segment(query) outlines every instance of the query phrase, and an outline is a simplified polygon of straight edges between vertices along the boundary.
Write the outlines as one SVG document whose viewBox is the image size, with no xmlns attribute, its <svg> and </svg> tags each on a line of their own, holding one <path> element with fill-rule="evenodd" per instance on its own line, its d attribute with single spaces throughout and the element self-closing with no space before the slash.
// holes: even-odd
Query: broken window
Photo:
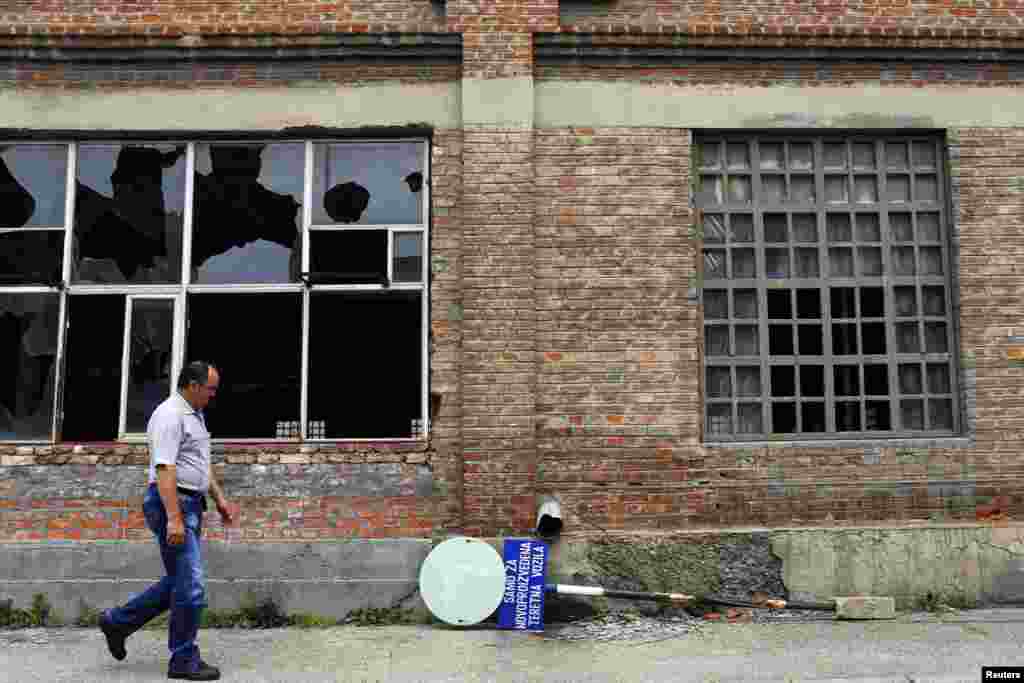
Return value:
<svg viewBox="0 0 1024 683">
<path fill-rule="evenodd" d="M 869 436 L 915 432 L 952 432 L 957 426 L 955 375 L 950 371 L 954 342 L 951 332 L 948 287 L 949 261 L 940 139 L 890 135 L 876 140 L 857 135 L 818 137 L 799 135 L 720 139 L 712 135 L 700 137 L 698 208 L 702 209 L 704 277 L 714 285 L 704 290 L 706 429 L 715 440 L 748 439 L 771 434 Z M 730 396 L 722 394 L 726 379 L 732 380 Z M 758 359 L 763 364 L 756 375 L 751 372 Z"/>
<path fill-rule="evenodd" d="M 416 425 L 422 418 L 420 394 L 421 372 L 422 293 L 418 292 L 355 293 L 343 292 L 314 292 L 310 302 L 309 399 L 309 420 L 324 423 L 325 438 L 348 437 L 352 438 L 409 437 L 416 436 Z"/>
<path fill-rule="evenodd" d="M 191 251 L 192 281 L 199 284 L 287 283 L 299 281 L 301 269 L 301 211 L 305 158 L 304 145 L 296 143 L 276 144 L 216 144 L 196 146 L 193 226 Z"/>
<path fill-rule="evenodd" d="M 181 259 L 186 171 L 185 145 L 131 143 L 122 145 L 81 145 L 78 150 L 77 182 L 75 192 L 73 259 L 73 282 L 83 284 L 167 284 L 181 282 Z"/>
<path fill-rule="evenodd" d="M 48 440 L 51 436 L 53 420 L 60 299 L 56 293 L 0 293 L 0 377 L 6 378 L 0 384 L 0 440 Z"/>
<path fill-rule="evenodd" d="M 186 358 L 209 361 L 219 369 L 221 380 L 217 395 L 207 409 L 207 427 L 216 438 L 276 438 L 279 422 L 298 421 L 300 413 L 302 340 L 302 297 L 297 293 L 222 294 L 199 293 L 188 296 Z M 329 343 L 344 335 L 350 323 L 339 318 L 334 321 L 336 333 L 321 332 Z"/>
<path fill-rule="evenodd" d="M 142 437 L 154 408 L 175 390 L 178 373 L 185 360 L 207 360 L 221 368 L 221 389 L 206 418 L 215 439 L 421 438 L 426 432 L 426 311 L 429 184 L 424 141 L 245 141 L 204 143 L 168 141 L 0 144 L 0 348 L 6 365 L 0 371 L 0 440 L 104 442 Z M 750 320 L 754 340 L 737 330 L 737 347 L 756 354 L 756 320 Z M 740 232 L 745 218 L 752 241 L 752 214 L 734 220 Z M 726 323 L 723 343 L 728 354 L 731 331 Z"/>
</svg>

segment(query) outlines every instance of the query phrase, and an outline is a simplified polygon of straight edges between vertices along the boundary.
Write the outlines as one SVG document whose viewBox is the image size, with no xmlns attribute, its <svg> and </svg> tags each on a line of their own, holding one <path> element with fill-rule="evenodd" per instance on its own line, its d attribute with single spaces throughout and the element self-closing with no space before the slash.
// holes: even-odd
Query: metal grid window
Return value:
<svg viewBox="0 0 1024 683">
<path fill-rule="evenodd" d="M 743 136 L 708 134 L 695 139 L 698 219 L 701 224 L 705 436 L 710 441 L 953 435 L 959 429 L 951 299 L 946 187 L 940 138 L 921 136 Z"/>
<path fill-rule="evenodd" d="M 189 140 L 40 142 L 0 141 L 0 441 L 20 443 L 141 439 L 152 407 L 170 393 L 185 359 L 201 358 L 222 366 L 262 354 L 262 360 L 222 379 L 221 397 L 234 391 L 247 399 L 219 435 L 233 440 L 419 438 L 427 435 L 429 146 L 425 140 L 244 140 Z"/>
</svg>

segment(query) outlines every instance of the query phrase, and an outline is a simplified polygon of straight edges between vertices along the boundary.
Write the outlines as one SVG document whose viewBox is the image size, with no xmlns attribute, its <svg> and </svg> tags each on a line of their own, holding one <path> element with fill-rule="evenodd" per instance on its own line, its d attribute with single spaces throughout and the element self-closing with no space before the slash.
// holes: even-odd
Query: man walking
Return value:
<svg viewBox="0 0 1024 683">
<path fill-rule="evenodd" d="M 196 641 L 201 610 L 207 606 L 204 569 L 201 555 L 200 542 L 207 492 L 211 495 L 225 524 L 232 524 L 234 516 L 224 495 L 212 474 L 210 463 L 210 437 L 202 411 L 216 394 L 219 383 L 219 372 L 207 363 L 198 361 L 187 364 L 179 376 L 177 392 L 158 406 L 149 420 L 147 431 L 150 454 L 148 485 L 143 506 L 147 526 L 155 533 L 167 576 L 122 606 L 106 611 L 99 620 L 112 656 L 119 660 L 126 658 L 125 639 L 159 614 L 170 608 L 168 678 L 201 681 L 218 680 L 221 672 L 202 660 Z"/>
</svg>

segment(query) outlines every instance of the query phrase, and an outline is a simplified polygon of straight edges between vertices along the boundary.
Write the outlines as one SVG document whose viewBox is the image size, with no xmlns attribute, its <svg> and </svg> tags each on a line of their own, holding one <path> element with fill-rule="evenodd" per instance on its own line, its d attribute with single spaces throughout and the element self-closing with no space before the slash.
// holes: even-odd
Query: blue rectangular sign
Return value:
<svg viewBox="0 0 1024 683">
<path fill-rule="evenodd" d="M 548 555 L 548 545 L 541 540 L 504 540 L 505 589 L 498 615 L 498 626 L 505 629 L 539 631 L 543 631 L 543 615 L 546 563 Z"/>
</svg>

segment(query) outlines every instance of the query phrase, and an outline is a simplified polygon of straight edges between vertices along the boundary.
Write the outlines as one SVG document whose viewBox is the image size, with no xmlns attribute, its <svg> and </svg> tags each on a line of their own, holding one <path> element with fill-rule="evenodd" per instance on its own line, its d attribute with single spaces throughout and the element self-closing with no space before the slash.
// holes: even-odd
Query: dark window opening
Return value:
<svg viewBox="0 0 1024 683">
<path fill-rule="evenodd" d="M 802 403 L 802 432 L 822 432 L 826 431 L 826 423 L 825 404 L 820 402 L 815 402 L 811 403 Z"/>
<path fill-rule="evenodd" d="M 862 318 L 884 317 L 884 290 L 880 287 L 862 287 L 860 290 L 860 314 Z"/>
<path fill-rule="evenodd" d="M 856 316 L 855 309 L 855 292 L 854 288 L 842 287 L 844 288 L 831 288 L 830 292 L 831 300 L 831 316 L 833 319 L 846 318 L 853 318 Z"/>
<path fill-rule="evenodd" d="M 300 222 L 304 175 L 304 145 L 292 143 L 261 145 L 199 145 L 196 149 L 196 163 L 192 249 L 193 281 L 198 284 L 298 282 L 301 268 Z"/>
<path fill-rule="evenodd" d="M 793 330 L 791 325 L 769 325 L 769 354 L 773 356 L 784 355 L 793 355 L 794 350 L 793 343 Z"/>
<path fill-rule="evenodd" d="M 351 231 L 317 230 L 310 233 L 310 268 L 313 273 L 326 278 L 325 282 L 344 284 L 353 284 L 384 283 L 387 275 L 387 230 L 359 230 Z"/>
<path fill-rule="evenodd" d="M 59 297 L 55 294 L 0 294 L 0 376 L 5 378 L 0 384 L 0 439 L 13 440 L 50 440 L 52 429 L 56 369 L 55 365 L 59 319 Z"/>
<path fill-rule="evenodd" d="M 860 406 L 859 402 L 840 401 L 835 403 L 835 411 L 836 429 L 841 432 L 846 431 L 861 431 Z"/>
<path fill-rule="evenodd" d="M 52 285 L 62 281 L 62 268 L 64 237 L 64 232 L 51 230 L 0 232 L 0 286 L 9 285 L 36 284 Z"/>
<path fill-rule="evenodd" d="M 883 396 L 889 394 L 888 373 L 888 366 L 879 364 L 869 364 L 864 366 L 864 374 L 865 394 L 870 395 Z"/>
<path fill-rule="evenodd" d="M 881 355 L 886 353 L 885 323 L 879 322 L 875 323 L 862 323 L 861 328 L 863 351 L 864 355 Z"/>
<path fill-rule="evenodd" d="M 422 419 L 420 408 L 421 369 L 421 294 L 417 292 L 394 292 L 367 294 L 332 293 L 313 293 L 310 305 L 309 418 L 310 424 L 320 423 L 325 438 L 408 438 L 418 435 L 416 426 Z"/>
<path fill-rule="evenodd" d="M 886 431 L 892 429 L 890 413 L 889 401 L 865 401 L 865 413 L 866 429 L 870 431 Z"/>
<path fill-rule="evenodd" d="M 791 366 L 771 366 L 771 395 L 774 397 L 787 397 L 795 395 L 795 368 Z"/>
<path fill-rule="evenodd" d="M 820 291 L 816 289 L 798 289 L 796 293 L 797 295 L 797 314 L 799 319 L 816 319 L 821 318 L 821 302 Z"/>
<path fill-rule="evenodd" d="M 839 365 L 834 367 L 834 393 L 838 396 L 855 396 L 860 394 L 859 371 L 858 366 L 848 365 Z"/>
<path fill-rule="evenodd" d="M 276 438 L 280 424 L 299 421 L 301 385 L 302 298 L 297 294 L 193 294 L 188 297 L 186 360 L 204 360 L 215 365 L 220 371 L 220 385 L 217 395 L 206 409 L 207 426 L 213 438 Z M 331 333 L 325 333 L 326 341 L 332 341 L 344 334 L 348 326 L 336 323 Z"/>
<path fill-rule="evenodd" d="M 181 255 L 184 207 L 185 175 L 185 145 L 84 145 L 79 148 L 77 184 L 74 215 L 73 280 L 78 283 L 101 284 L 133 283 L 138 284 L 177 283 L 181 281 Z"/>
<path fill-rule="evenodd" d="M 84 295 L 70 297 L 68 303 L 69 328 L 67 335 L 67 349 L 63 397 L 64 413 L 61 432 L 63 441 L 80 442 L 110 442 L 118 438 L 125 312 L 125 295 Z"/>
<path fill-rule="evenodd" d="M 798 325 L 799 349 L 799 354 L 804 355 L 817 356 L 823 354 L 823 345 L 824 339 L 821 325 Z"/>
<path fill-rule="evenodd" d="M 767 295 L 768 318 L 772 319 L 792 319 L 792 313 L 791 292 L 787 289 L 781 290 L 768 290 Z"/>
<path fill-rule="evenodd" d="M 852 355 L 857 354 L 858 346 L 856 332 L 856 324 L 852 323 L 832 324 L 833 348 L 833 355 Z"/>
<path fill-rule="evenodd" d="M 800 391 L 802 396 L 807 397 L 821 397 L 825 396 L 824 366 L 816 365 L 800 366 Z"/>
<path fill-rule="evenodd" d="M 797 420 L 796 405 L 790 402 L 782 403 L 772 403 L 772 431 L 776 433 L 793 433 L 797 431 Z"/>
</svg>

